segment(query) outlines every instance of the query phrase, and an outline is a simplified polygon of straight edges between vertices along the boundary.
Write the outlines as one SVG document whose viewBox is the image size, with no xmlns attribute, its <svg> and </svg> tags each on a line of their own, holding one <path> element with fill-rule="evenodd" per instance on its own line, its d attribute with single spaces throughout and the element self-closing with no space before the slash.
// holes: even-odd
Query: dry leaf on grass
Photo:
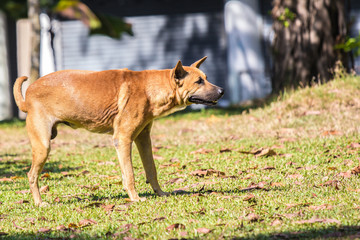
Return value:
<svg viewBox="0 0 360 240">
<path fill-rule="evenodd" d="M 240 196 L 233 196 L 230 195 L 226 196 L 220 196 L 216 198 L 218 199 L 227 199 L 240 198 Z"/>
<path fill-rule="evenodd" d="M 66 172 L 68 171 L 64 171 L 60 173 L 65 177 L 75 176 L 74 175 L 73 173 Z"/>
<path fill-rule="evenodd" d="M 354 164 L 355 163 L 351 160 L 347 159 L 343 161 L 343 165 L 348 166 L 350 166 Z"/>
<path fill-rule="evenodd" d="M 224 208 L 219 208 L 212 211 L 216 212 L 221 212 L 225 210 Z"/>
<path fill-rule="evenodd" d="M 251 222 L 255 222 L 260 220 L 260 217 L 258 215 L 254 213 L 251 213 L 247 215 L 246 218 L 247 220 Z"/>
<path fill-rule="evenodd" d="M 34 218 L 27 218 L 23 221 L 28 222 L 30 222 L 33 226 L 35 223 L 36 219 Z"/>
<path fill-rule="evenodd" d="M 292 174 L 287 176 L 288 178 L 297 179 L 303 179 L 303 176 L 300 174 Z"/>
<path fill-rule="evenodd" d="M 336 191 L 337 190 L 341 189 L 339 187 L 340 181 L 336 180 L 330 180 L 324 183 L 319 185 L 320 186 L 331 186 L 335 187 Z"/>
<path fill-rule="evenodd" d="M 49 191 L 49 186 L 47 185 L 42 187 L 41 186 L 40 191 L 41 193 L 45 193 Z"/>
<path fill-rule="evenodd" d="M 219 177 L 220 176 L 225 176 L 225 173 L 214 169 L 202 169 L 200 170 L 196 170 L 190 173 L 191 175 L 201 177 L 208 176 L 212 176 L 214 175 Z"/>
<path fill-rule="evenodd" d="M 154 218 L 153 221 L 161 221 L 166 219 L 166 217 L 157 217 L 159 218 Z"/>
<path fill-rule="evenodd" d="M 79 207 L 77 208 L 74 209 L 74 210 L 79 213 L 83 213 L 85 211 L 83 210 Z"/>
<path fill-rule="evenodd" d="M 97 224 L 97 222 L 91 219 L 84 219 L 78 222 L 80 223 L 78 225 L 82 227 L 88 226 L 90 225 Z"/>
<path fill-rule="evenodd" d="M 281 157 L 289 158 L 293 156 L 294 155 L 289 153 L 285 153 L 283 154 L 279 154 L 280 158 Z"/>
<path fill-rule="evenodd" d="M 191 185 L 189 186 L 192 188 L 194 188 L 200 185 L 210 185 L 217 184 L 220 182 L 205 181 L 207 182 L 198 182 Z"/>
<path fill-rule="evenodd" d="M 104 204 L 100 206 L 107 212 L 113 211 L 113 210 L 115 206 L 115 204 L 111 204 L 105 205 Z"/>
<path fill-rule="evenodd" d="M 178 223 L 174 223 L 176 224 L 173 224 L 167 227 L 166 230 L 169 231 L 181 229 L 185 229 L 185 225 Z"/>
<path fill-rule="evenodd" d="M 232 152 L 232 149 L 228 148 L 223 148 L 219 150 L 220 153 L 231 152 Z"/>
<path fill-rule="evenodd" d="M 41 177 L 41 179 L 48 178 L 50 178 L 50 174 L 48 173 L 44 173 Z"/>
<path fill-rule="evenodd" d="M 269 189 L 264 188 L 266 187 L 264 186 L 268 184 L 265 182 L 260 182 L 257 184 L 253 184 L 255 183 L 250 184 L 250 186 L 246 188 L 240 188 L 239 191 L 250 191 L 256 189 L 262 189 L 266 191 Z"/>
<path fill-rule="evenodd" d="M 16 221 L 13 221 L 13 225 L 14 227 L 22 230 L 26 230 L 26 228 L 24 228 L 20 226 L 19 226 L 14 222 Z"/>
<path fill-rule="evenodd" d="M 29 201 L 27 200 L 21 199 L 23 200 L 20 200 L 13 203 L 15 204 L 20 204 L 29 203 Z"/>
<path fill-rule="evenodd" d="M 125 224 L 119 227 L 120 228 L 124 230 L 120 232 L 119 233 L 119 234 L 123 234 L 128 232 L 130 229 L 130 228 L 134 228 L 137 229 L 138 227 L 134 225 L 129 223 L 130 224 Z"/>
<path fill-rule="evenodd" d="M 280 137 L 279 141 L 282 143 L 287 142 L 294 142 L 298 139 L 295 138 L 289 137 L 288 138 L 284 137 Z"/>
<path fill-rule="evenodd" d="M 55 228 L 57 231 L 66 231 L 68 228 L 67 227 L 63 225 L 60 225 Z"/>
<path fill-rule="evenodd" d="M 310 111 L 306 111 L 302 114 L 305 116 L 315 115 L 319 115 L 322 113 L 320 111 L 314 110 L 308 110 Z"/>
<path fill-rule="evenodd" d="M 162 156 L 155 154 L 153 154 L 153 158 L 156 160 L 163 160 L 166 159 Z"/>
<path fill-rule="evenodd" d="M 10 178 L 5 178 L 7 177 L 3 178 L 0 178 L 0 182 L 11 182 L 14 181 Z"/>
<path fill-rule="evenodd" d="M 346 147 L 350 148 L 360 148 L 360 143 L 356 142 L 352 143 Z"/>
<path fill-rule="evenodd" d="M 98 165 L 115 165 L 117 164 L 111 161 L 106 161 L 104 162 L 99 162 Z"/>
<path fill-rule="evenodd" d="M 26 194 L 30 193 L 30 190 L 23 190 L 19 191 L 16 191 L 17 194 Z"/>
<path fill-rule="evenodd" d="M 190 154 L 206 154 L 214 152 L 214 151 L 215 150 L 211 149 L 200 148 L 200 149 L 190 152 Z"/>
<path fill-rule="evenodd" d="M 39 229 L 38 232 L 45 233 L 52 231 L 50 230 L 52 229 L 47 227 L 43 227 Z"/>
<path fill-rule="evenodd" d="M 273 170 L 276 168 L 272 166 L 264 166 L 266 167 L 262 168 L 262 170 Z"/>
<path fill-rule="evenodd" d="M 342 223 L 338 220 L 334 219 L 325 219 L 311 218 L 313 219 L 305 220 L 296 221 L 293 223 L 301 224 L 305 224 L 310 223 L 308 224 L 317 223 L 333 223 L 340 224 Z"/>
<path fill-rule="evenodd" d="M 273 150 L 269 148 L 261 148 L 251 151 L 240 151 L 240 153 L 251 154 L 252 154 L 257 157 L 265 157 L 277 155 L 277 153 Z"/>
<path fill-rule="evenodd" d="M 201 208 L 200 210 L 192 212 L 189 213 L 194 214 L 199 214 L 204 215 L 206 213 L 206 209 L 205 208 Z"/>
<path fill-rule="evenodd" d="M 68 226 L 68 228 L 79 228 L 79 226 L 77 224 L 73 223 L 69 223 Z"/>
<path fill-rule="evenodd" d="M 20 179 L 24 179 L 24 177 L 18 176 L 11 176 L 10 179 L 15 180 Z"/>
<path fill-rule="evenodd" d="M 282 187 L 285 185 L 283 183 L 279 182 L 275 182 L 271 183 L 271 186 L 274 187 Z"/>
<path fill-rule="evenodd" d="M 282 214 L 281 216 L 285 217 L 289 219 L 300 216 L 304 215 L 303 214 L 300 210 L 299 212 L 292 213 Z"/>
<path fill-rule="evenodd" d="M 286 210 L 291 208 L 299 206 L 304 207 L 304 206 L 308 206 L 312 203 L 295 203 L 293 204 L 284 204 L 287 206 L 286 209 Z"/>
<path fill-rule="evenodd" d="M 179 167 L 180 165 L 180 164 L 178 161 L 177 163 L 165 164 L 163 164 L 159 165 L 159 168 L 176 167 Z"/>
<path fill-rule="evenodd" d="M 199 233 L 206 234 L 211 232 L 213 230 L 211 230 L 207 228 L 199 228 L 195 230 Z"/>
<path fill-rule="evenodd" d="M 282 221 L 278 219 L 276 219 L 269 225 L 273 226 L 277 226 L 282 224 Z"/>
<path fill-rule="evenodd" d="M 333 206 L 332 206 L 328 204 L 321 204 L 323 205 L 318 205 L 316 206 L 312 205 L 308 207 L 309 209 L 317 211 L 318 210 L 326 210 L 333 209 Z"/>
<path fill-rule="evenodd" d="M 356 175 L 360 173 L 360 166 L 358 166 L 354 168 L 351 170 L 351 173 Z"/>
<path fill-rule="evenodd" d="M 273 150 L 268 148 L 264 148 L 266 149 L 262 149 L 259 153 L 259 151 L 253 154 L 257 157 L 265 157 L 277 155 L 277 153 Z"/>
<path fill-rule="evenodd" d="M 339 131 L 335 130 L 328 130 L 330 131 L 326 131 L 322 132 L 322 136 L 339 135 L 342 135 L 343 133 Z"/>
<path fill-rule="evenodd" d="M 77 174 L 77 176 L 81 175 L 85 175 L 90 173 L 91 172 L 87 170 L 83 170 L 83 171 Z"/>
<path fill-rule="evenodd" d="M 255 195 L 253 194 L 249 194 L 245 196 L 243 200 L 244 201 L 254 201 L 255 199 Z"/>
<path fill-rule="evenodd" d="M 79 187 L 91 190 L 92 191 L 99 190 L 100 188 L 100 183 L 98 183 L 92 186 L 90 184 L 89 186 L 85 185 L 79 185 Z"/>
<path fill-rule="evenodd" d="M 346 171 L 348 172 L 341 172 L 338 174 L 336 175 L 344 178 L 350 178 L 351 176 L 351 171 Z"/>
<path fill-rule="evenodd" d="M 308 165 L 307 167 L 306 165 L 304 169 L 307 170 L 312 170 L 317 168 L 319 166 L 315 165 Z"/>
</svg>

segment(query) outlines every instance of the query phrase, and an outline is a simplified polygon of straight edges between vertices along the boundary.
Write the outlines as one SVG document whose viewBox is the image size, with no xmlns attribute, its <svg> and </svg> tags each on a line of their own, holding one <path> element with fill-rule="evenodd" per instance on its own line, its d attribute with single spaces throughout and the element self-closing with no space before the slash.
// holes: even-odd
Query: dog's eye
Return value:
<svg viewBox="0 0 360 240">
<path fill-rule="evenodd" d="M 199 84 L 204 84 L 204 81 L 201 77 L 194 83 Z"/>
</svg>

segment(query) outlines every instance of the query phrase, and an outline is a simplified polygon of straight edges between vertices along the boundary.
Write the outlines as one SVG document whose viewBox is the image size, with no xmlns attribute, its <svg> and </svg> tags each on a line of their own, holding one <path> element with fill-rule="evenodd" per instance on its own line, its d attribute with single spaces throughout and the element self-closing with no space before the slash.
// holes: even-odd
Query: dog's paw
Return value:
<svg viewBox="0 0 360 240">
<path fill-rule="evenodd" d="M 168 196 L 172 193 L 166 192 L 160 191 L 160 193 L 158 190 L 157 195 L 161 197 L 162 196 Z"/>
<path fill-rule="evenodd" d="M 42 202 L 38 204 L 36 204 L 38 207 L 45 208 L 50 206 L 50 204 L 46 202 Z"/>
<path fill-rule="evenodd" d="M 146 198 L 144 197 L 137 197 L 139 198 L 130 199 L 131 202 L 142 202 L 146 201 Z"/>
</svg>

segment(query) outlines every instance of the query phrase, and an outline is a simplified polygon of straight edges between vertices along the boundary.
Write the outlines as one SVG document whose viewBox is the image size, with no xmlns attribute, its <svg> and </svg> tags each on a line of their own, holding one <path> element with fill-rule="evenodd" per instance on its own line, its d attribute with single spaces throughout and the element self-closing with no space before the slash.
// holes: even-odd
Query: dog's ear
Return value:
<svg viewBox="0 0 360 240">
<path fill-rule="evenodd" d="M 199 68 L 202 63 L 207 59 L 207 56 L 204 57 L 197 61 L 192 64 L 191 67 L 194 67 Z"/>
<path fill-rule="evenodd" d="M 173 77 L 174 77 L 176 82 L 179 83 L 179 81 L 183 78 L 188 74 L 184 69 L 182 64 L 180 60 L 179 60 L 174 69 L 173 70 Z"/>
</svg>

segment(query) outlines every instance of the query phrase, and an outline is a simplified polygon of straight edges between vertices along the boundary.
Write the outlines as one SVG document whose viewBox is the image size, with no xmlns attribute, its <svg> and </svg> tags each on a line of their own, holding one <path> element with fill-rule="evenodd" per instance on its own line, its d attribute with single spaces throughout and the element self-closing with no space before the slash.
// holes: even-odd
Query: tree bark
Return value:
<svg viewBox="0 0 360 240">
<path fill-rule="evenodd" d="M 273 27 L 275 35 L 273 43 L 274 61 L 274 69 L 272 82 L 274 91 L 278 92 L 288 87 L 294 88 L 300 85 L 305 86 L 310 84 L 314 81 L 319 82 L 325 82 L 331 79 L 333 75 L 333 70 L 338 60 L 342 61 L 345 68 L 348 68 L 348 54 L 341 50 L 335 50 L 334 46 L 345 41 L 347 31 L 345 13 L 345 4 L 343 0 L 273 0 L 273 5 L 272 14 L 274 21 Z"/>
<path fill-rule="evenodd" d="M 40 21 L 39 17 L 40 13 L 40 7 L 39 0 L 27 0 L 28 8 L 28 17 L 31 23 L 32 30 L 31 33 L 31 63 L 30 78 L 30 82 L 33 82 L 39 78 L 40 56 Z"/>
</svg>

